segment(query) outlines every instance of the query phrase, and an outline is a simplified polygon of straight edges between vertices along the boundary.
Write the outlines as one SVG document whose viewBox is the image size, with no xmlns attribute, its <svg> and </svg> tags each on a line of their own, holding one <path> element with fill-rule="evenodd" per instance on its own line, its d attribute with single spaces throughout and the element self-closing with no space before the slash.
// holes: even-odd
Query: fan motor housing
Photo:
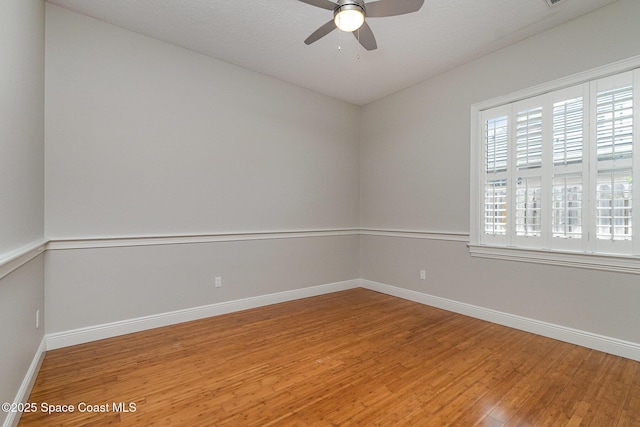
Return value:
<svg viewBox="0 0 640 427">
<path fill-rule="evenodd" d="M 360 0 L 340 0 L 334 10 L 334 19 L 341 11 L 348 10 L 357 10 L 362 12 L 365 17 L 366 15 L 366 9 L 364 3 L 364 1 Z"/>
</svg>

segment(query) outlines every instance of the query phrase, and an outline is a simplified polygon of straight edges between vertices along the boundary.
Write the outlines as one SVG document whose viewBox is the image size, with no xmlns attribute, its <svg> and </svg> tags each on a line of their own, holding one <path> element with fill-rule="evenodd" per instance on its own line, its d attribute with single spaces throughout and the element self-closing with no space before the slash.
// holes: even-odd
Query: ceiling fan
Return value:
<svg viewBox="0 0 640 427">
<path fill-rule="evenodd" d="M 365 17 L 384 17 L 402 15 L 418 11 L 423 6 L 424 0 L 380 0 L 372 2 L 366 5 L 364 0 L 339 0 L 335 3 L 329 0 L 298 0 L 304 3 L 324 9 L 333 11 L 334 18 L 314 31 L 304 42 L 309 45 L 328 34 L 336 28 L 348 32 L 352 32 L 364 48 L 370 51 L 377 49 L 377 42 L 370 27 L 365 21 Z"/>
</svg>

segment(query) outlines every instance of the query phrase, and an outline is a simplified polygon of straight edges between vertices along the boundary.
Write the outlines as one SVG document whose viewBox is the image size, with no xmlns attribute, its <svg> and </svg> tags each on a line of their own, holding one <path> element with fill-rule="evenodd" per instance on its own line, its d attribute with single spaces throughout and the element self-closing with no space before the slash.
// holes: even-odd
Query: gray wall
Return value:
<svg viewBox="0 0 640 427">
<path fill-rule="evenodd" d="M 0 254 L 9 252 L 43 238 L 43 178 L 44 138 L 43 134 L 44 112 L 44 27 L 43 2 L 38 0 L 8 0 L 3 2 L 0 17 L 0 199 Z"/>
<path fill-rule="evenodd" d="M 359 111 L 358 107 L 256 73 L 47 4 L 46 129 L 46 234 L 50 239 L 114 236 L 341 228 L 358 225 L 358 171 Z"/>
<path fill-rule="evenodd" d="M 469 233 L 470 167 L 470 106 L 475 103 L 640 54 L 639 1 L 621 0 L 613 4 L 489 55 L 368 105 L 362 110 L 361 179 L 361 224 L 363 228 Z M 634 275 L 585 271 L 569 268 L 504 261 L 472 259 L 464 243 L 363 235 L 361 243 L 361 273 L 363 278 L 454 300 L 638 343 L 640 339 L 640 312 L 632 303 L 640 300 L 638 277 Z M 420 269 L 427 269 L 427 281 L 419 281 Z"/>
<path fill-rule="evenodd" d="M 317 230 L 353 229 L 359 222 L 359 107 L 65 10 L 47 4 L 46 123 L 46 233 L 49 239 L 76 242 L 79 246 L 70 250 L 47 251 L 47 332 L 57 332 L 224 301 L 358 278 L 358 235 L 314 237 Z M 175 236 L 257 232 L 266 233 L 294 230 L 312 232 L 310 237 L 267 240 L 178 245 L 172 240 Z M 168 237 L 162 246 L 82 249 L 82 240 L 133 236 Z M 213 276 L 223 276 L 223 288 L 213 289 Z"/>
<path fill-rule="evenodd" d="M 358 235 L 185 244 L 47 251 L 46 295 L 47 315 L 47 333 L 53 333 L 186 309 L 308 287 L 340 282 L 358 278 Z M 214 276 L 222 277 L 222 288 L 214 288 Z"/>
<path fill-rule="evenodd" d="M 44 144 L 43 130 L 44 80 L 44 3 L 39 0 L 4 0 L 0 17 L 0 263 L 32 243 L 43 240 L 44 191 L 43 172 Z M 44 272 L 43 257 L 39 256 L 0 278 L 0 402 L 13 401 L 41 341 L 45 327 L 35 328 L 35 314 L 37 309 L 44 310 Z M 7 415 L 0 411 L 0 425 Z"/>
</svg>

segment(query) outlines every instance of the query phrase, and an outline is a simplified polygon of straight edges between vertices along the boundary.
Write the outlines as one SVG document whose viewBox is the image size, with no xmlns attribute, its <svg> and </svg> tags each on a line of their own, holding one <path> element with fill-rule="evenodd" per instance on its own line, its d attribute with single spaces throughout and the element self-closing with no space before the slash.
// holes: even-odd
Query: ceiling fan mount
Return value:
<svg viewBox="0 0 640 427">
<path fill-rule="evenodd" d="M 298 0 L 304 3 L 324 9 L 333 11 L 334 18 L 323 25 L 311 34 L 304 42 L 309 45 L 318 40 L 337 28 L 347 32 L 352 32 L 356 38 L 366 50 L 377 50 L 377 43 L 372 31 L 366 21 L 366 17 L 382 17 L 402 15 L 418 11 L 424 5 L 424 0 L 380 0 L 372 2 L 365 6 L 365 0 L 338 0 L 337 3 L 330 0 Z"/>
</svg>

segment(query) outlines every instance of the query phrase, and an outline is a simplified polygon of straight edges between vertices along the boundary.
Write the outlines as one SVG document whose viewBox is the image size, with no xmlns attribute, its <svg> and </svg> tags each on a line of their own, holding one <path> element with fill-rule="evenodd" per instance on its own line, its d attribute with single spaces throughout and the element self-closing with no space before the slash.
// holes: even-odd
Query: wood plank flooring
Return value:
<svg viewBox="0 0 640 427">
<path fill-rule="evenodd" d="M 471 318 L 363 289 L 355 289 L 152 330 L 48 352 L 29 400 L 37 405 L 39 410 L 22 416 L 19 426 L 443 426 L 640 426 L 640 363 Z M 74 405 L 74 413 L 42 413 L 42 405 Z M 87 412 L 83 404 L 103 406 L 89 406 L 99 412 Z"/>
</svg>

